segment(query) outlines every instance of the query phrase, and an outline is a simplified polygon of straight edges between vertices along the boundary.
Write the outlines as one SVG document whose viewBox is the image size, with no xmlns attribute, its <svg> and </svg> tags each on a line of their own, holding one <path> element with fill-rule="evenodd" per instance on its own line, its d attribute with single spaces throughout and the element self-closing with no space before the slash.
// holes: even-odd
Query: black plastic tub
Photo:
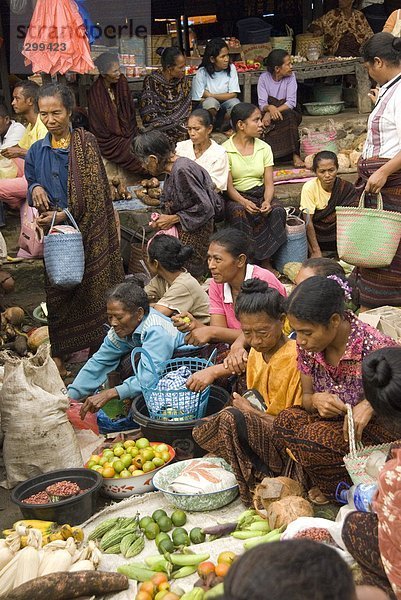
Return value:
<svg viewBox="0 0 401 600">
<path fill-rule="evenodd" d="M 133 420 L 138 423 L 144 436 L 149 439 L 167 443 L 173 447 L 176 452 L 176 457 L 179 461 L 189 458 L 204 456 L 205 452 L 192 438 L 192 430 L 198 421 L 194 420 L 174 422 L 151 419 L 144 400 L 143 396 L 139 395 L 133 400 L 131 412 Z M 230 397 L 229 393 L 223 388 L 216 386 L 211 386 L 210 395 L 206 412 L 206 416 L 212 415 L 220 411 L 228 401 Z"/>
<path fill-rule="evenodd" d="M 78 525 L 92 516 L 96 511 L 96 502 L 103 480 L 102 476 L 95 471 L 83 468 L 73 468 L 50 472 L 37 476 L 17 485 L 11 492 L 11 499 L 20 509 L 24 518 L 54 521 L 60 524 Z M 63 480 L 67 480 L 78 484 L 84 492 L 77 496 L 57 502 L 38 505 L 28 505 L 21 501 L 43 490 L 48 486 Z"/>
</svg>

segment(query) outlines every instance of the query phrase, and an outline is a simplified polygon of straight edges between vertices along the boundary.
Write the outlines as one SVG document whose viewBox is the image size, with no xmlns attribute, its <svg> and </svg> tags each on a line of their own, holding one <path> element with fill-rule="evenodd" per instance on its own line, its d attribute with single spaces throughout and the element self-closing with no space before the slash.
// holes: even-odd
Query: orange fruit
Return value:
<svg viewBox="0 0 401 600">
<path fill-rule="evenodd" d="M 221 577 L 225 577 L 227 574 L 231 566 L 225 563 L 219 563 L 215 568 L 215 572 L 216 576 Z"/>
<path fill-rule="evenodd" d="M 111 466 L 109 467 L 104 467 L 103 470 L 103 477 L 108 478 L 113 478 L 115 474 L 115 471 L 113 467 Z"/>
</svg>

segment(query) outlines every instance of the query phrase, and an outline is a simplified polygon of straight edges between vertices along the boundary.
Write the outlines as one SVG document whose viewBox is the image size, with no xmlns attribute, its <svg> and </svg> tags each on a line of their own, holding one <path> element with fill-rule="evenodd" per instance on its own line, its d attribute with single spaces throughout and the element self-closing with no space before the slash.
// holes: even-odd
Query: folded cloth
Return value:
<svg viewBox="0 0 401 600">
<path fill-rule="evenodd" d="M 177 370 L 169 372 L 163 377 L 159 381 L 157 387 L 158 390 L 176 390 L 185 388 L 187 379 L 191 376 L 191 370 L 186 366 L 180 366 Z"/>
</svg>

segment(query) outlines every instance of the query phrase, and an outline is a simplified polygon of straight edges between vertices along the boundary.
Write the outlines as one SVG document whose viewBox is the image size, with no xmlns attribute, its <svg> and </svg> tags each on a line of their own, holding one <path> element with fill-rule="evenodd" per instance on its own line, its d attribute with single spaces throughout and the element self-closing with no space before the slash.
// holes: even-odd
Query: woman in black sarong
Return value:
<svg viewBox="0 0 401 600">
<path fill-rule="evenodd" d="M 222 200 L 206 170 L 194 161 L 176 155 L 174 142 L 163 133 L 159 131 L 151 131 L 138 136 L 134 144 L 134 151 L 141 161 L 145 169 L 155 176 L 166 174 L 161 201 L 164 214 L 159 215 L 151 222 L 151 227 L 156 230 L 172 234 L 176 234 L 183 244 L 193 247 L 194 253 L 185 266 L 195 278 L 200 279 L 206 274 L 207 266 L 207 252 L 209 244 L 209 237 L 213 231 L 215 215 L 222 211 Z M 166 231 L 176 226 L 176 232 Z"/>
<path fill-rule="evenodd" d="M 239 103 L 231 111 L 231 121 L 235 132 L 233 136 L 223 144 L 228 154 L 230 169 L 227 191 L 226 210 L 226 220 L 229 225 L 245 232 L 249 237 L 255 241 L 255 261 L 265 268 L 271 268 L 271 258 L 286 240 L 286 213 L 284 208 L 274 203 L 273 168 L 273 156 L 270 146 L 258 138 L 263 130 L 261 112 L 256 106 L 248 103 Z"/>
<path fill-rule="evenodd" d="M 336 154 L 329 151 L 321 151 L 314 156 L 312 169 L 317 177 L 304 184 L 301 192 L 300 209 L 308 212 L 310 218 L 307 225 L 307 232 L 309 248 L 309 253 L 312 258 L 321 257 L 321 250 L 336 251 L 336 206 L 352 206 L 356 201 L 357 193 L 353 184 L 337 176 L 339 165 Z"/>
</svg>

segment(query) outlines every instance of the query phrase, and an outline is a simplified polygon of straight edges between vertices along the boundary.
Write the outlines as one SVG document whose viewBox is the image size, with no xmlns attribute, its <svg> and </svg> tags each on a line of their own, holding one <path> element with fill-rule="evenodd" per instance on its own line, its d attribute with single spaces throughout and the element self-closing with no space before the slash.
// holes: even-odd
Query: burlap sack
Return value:
<svg viewBox="0 0 401 600">
<path fill-rule="evenodd" d="M 2 353 L 2 358 L 5 362 L 4 379 L 0 397 L 1 426 L 4 434 L 3 453 L 7 476 L 7 483 L 10 488 L 27 479 L 53 470 L 84 466 L 74 431 L 67 418 L 66 411 L 69 405 L 66 389 L 55 364 L 50 355 L 50 345 L 41 345 L 35 356 L 28 358 L 19 358 Z"/>
</svg>

